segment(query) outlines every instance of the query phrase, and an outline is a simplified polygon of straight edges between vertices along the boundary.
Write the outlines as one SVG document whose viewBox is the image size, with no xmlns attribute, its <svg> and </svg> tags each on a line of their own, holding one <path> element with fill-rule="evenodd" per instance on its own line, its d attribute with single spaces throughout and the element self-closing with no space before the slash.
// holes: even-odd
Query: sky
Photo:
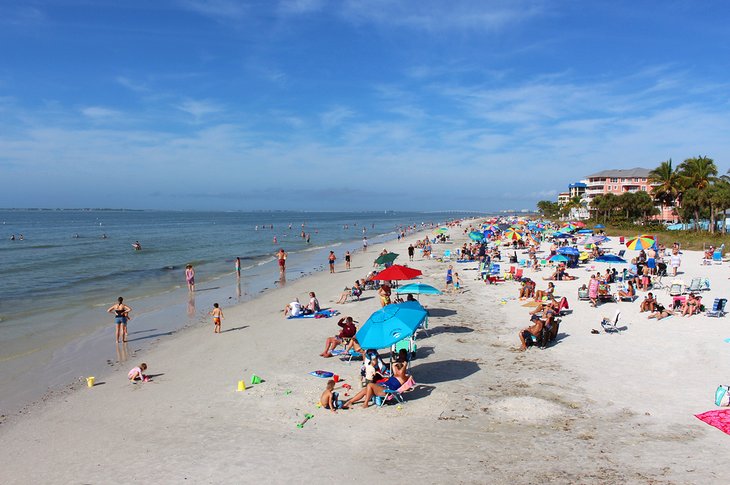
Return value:
<svg viewBox="0 0 730 485">
<path fill-rule="evenodd" d="M 654 167 L 671 158 L 676 163 L 699 154 L 713 158 L 722 174 L 730 167 L 730 8 L 725 1 L 431 0 L 122 0 L 0 0 L 0 207 L 80 207 L 230 210 L 465 210 L 488 211 L 533 208 L 538 200 L 550 199 L 587 174 L 610 168 Z"/>
</svg>

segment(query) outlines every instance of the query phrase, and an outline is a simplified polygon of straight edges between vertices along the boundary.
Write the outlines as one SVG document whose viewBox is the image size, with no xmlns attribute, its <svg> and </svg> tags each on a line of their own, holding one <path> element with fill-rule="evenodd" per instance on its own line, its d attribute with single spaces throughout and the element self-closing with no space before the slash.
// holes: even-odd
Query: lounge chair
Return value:
<svg viewBox="0 0 730 485">
<path fill-rule="evenodd" d="M 585 301 L 590 300 L 589 294 L 589 290 L 587 289 L 588 288 L 584 289 L 579 288 L 578 291 L 578 299 L 582 301 Z"/>
<path fill-rule="evenodd" d="M 621 314 L 620 310 L 617 310 L 613 319 L 609 319 L 605 317 L 601 320 L 601 325 L 605 333 L 619 333 L 619 332 L 627 329 L 627 326 L 619 327 L 620 318 Z"/>
<path fill-rule="evenodd" d="M 715 298 L 713 304 L 712 309 L 706 311 L 706 316 L 711 317 L 722 317 L 726 314 L 725 307 L 728 299 L 722 298 Z"/>
<path fill-rule="evenodd" d="M 376 406 L 381 407 L 389 401 L 394 400 L 400 404 L 404 404 L 405 400 L 403 394 L 413 389 L 416 385 L 415 381 L 414 381 L 412 375 L 406 382 L 401 385 L 397 390 L 385 389 L 385 397 L 380 399 L 375 398 Z"/>
<path fill-rule="evenodd" d="M 415 334 L 405 338 L 397 342 L 391 346 L 391 352 L 393 355 L 397 355 L 401 349 L 405 349 L 408 353 L 410 359 L 415 359 L 417 351 L 417 346 Z"/>
<path fill-rule="evenodd" d="M 673 280 L 668 290 L 670 296 L 678 296 L 683 294 L 684 292 L 685 284 L 680 280 Z"/>
</svg>

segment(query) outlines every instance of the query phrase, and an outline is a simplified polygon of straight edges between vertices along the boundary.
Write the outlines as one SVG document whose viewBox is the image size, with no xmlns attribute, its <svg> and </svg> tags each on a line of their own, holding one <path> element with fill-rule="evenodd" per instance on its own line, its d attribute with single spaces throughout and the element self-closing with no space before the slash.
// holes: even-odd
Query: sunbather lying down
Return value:
<svg viewBox="0 0 730 485">
<path fill-rule="evenodd" d="M 404 360 L 400 360 L 393 364 L 392 368 L 393 374 L 390 378 L 379 383 L 370 383 L 344 404 L 343 409 L 348 408 L 353 404 L 357 402 L 364 397 L 364 401 L 363 408 L 368 408 L 370 401 L 374 396 L 386 397 L 386 389 L 394 391 L 404 391 L 407 383 L 410 384 L 409 388 L 415 384 L 410 375 L 407 374 L 407 362 Z"/>
</svg>

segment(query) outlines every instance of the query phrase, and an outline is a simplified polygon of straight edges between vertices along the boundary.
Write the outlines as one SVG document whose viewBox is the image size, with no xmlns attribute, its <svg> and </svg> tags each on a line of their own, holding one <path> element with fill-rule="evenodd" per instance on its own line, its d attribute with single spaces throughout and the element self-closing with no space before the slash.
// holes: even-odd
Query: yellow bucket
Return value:
<svg viewBox="0 0 730 485">
<path fill-rule="evenodd" d="M 245 381 L 241 380 L 237 382 L 239 383 L 238 384 L 237 391 L 242 392 L 240 391 L 245 391 L 246 387 L 245 385 Z"/>
<path fill-rule="evenodd" d="M 92 376 L 86 378 L 87 382 L 87 385 L 89 388 L 94 387 L 95 379 L 96 378 Z"/>
</svg>

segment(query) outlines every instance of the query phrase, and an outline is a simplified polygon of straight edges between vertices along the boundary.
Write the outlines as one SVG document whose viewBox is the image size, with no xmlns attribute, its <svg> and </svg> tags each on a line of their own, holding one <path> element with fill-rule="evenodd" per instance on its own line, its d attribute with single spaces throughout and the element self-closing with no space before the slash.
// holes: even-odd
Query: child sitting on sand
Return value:
<svg viewBox="0 0 730 485">
<path fill-rule="evenodd" d="M 219 303 L 214 303 L 214 309 L 208 314 L 213 317 L 214 329 L 214 333 L 221 333 L 221 320 L 224 318 L 222 310 L 219 307 Z"/>
<path fill-rule="evenodd" d="M 141 381 L 146 381 L 149 379 L 143 373 L 147 368 L 146 363 L 142 363 L 138 366 L 129 371 L 128 375 L 128 379 L 134 382 L 138 380 Z"/>
<path fill-rule="evenodd" d="M 325 391 L 322 394 L 320 398 L 320 404 L 326 409 L 330 409 L 331 411 L 336 413 L 336 409 L 341 409 L 343 405 L 343 401 L 338 399 L 339 395 L 338 393 L 334 391 L 335 381 L 331 379 L 327 382 Z"/>
</svg>

